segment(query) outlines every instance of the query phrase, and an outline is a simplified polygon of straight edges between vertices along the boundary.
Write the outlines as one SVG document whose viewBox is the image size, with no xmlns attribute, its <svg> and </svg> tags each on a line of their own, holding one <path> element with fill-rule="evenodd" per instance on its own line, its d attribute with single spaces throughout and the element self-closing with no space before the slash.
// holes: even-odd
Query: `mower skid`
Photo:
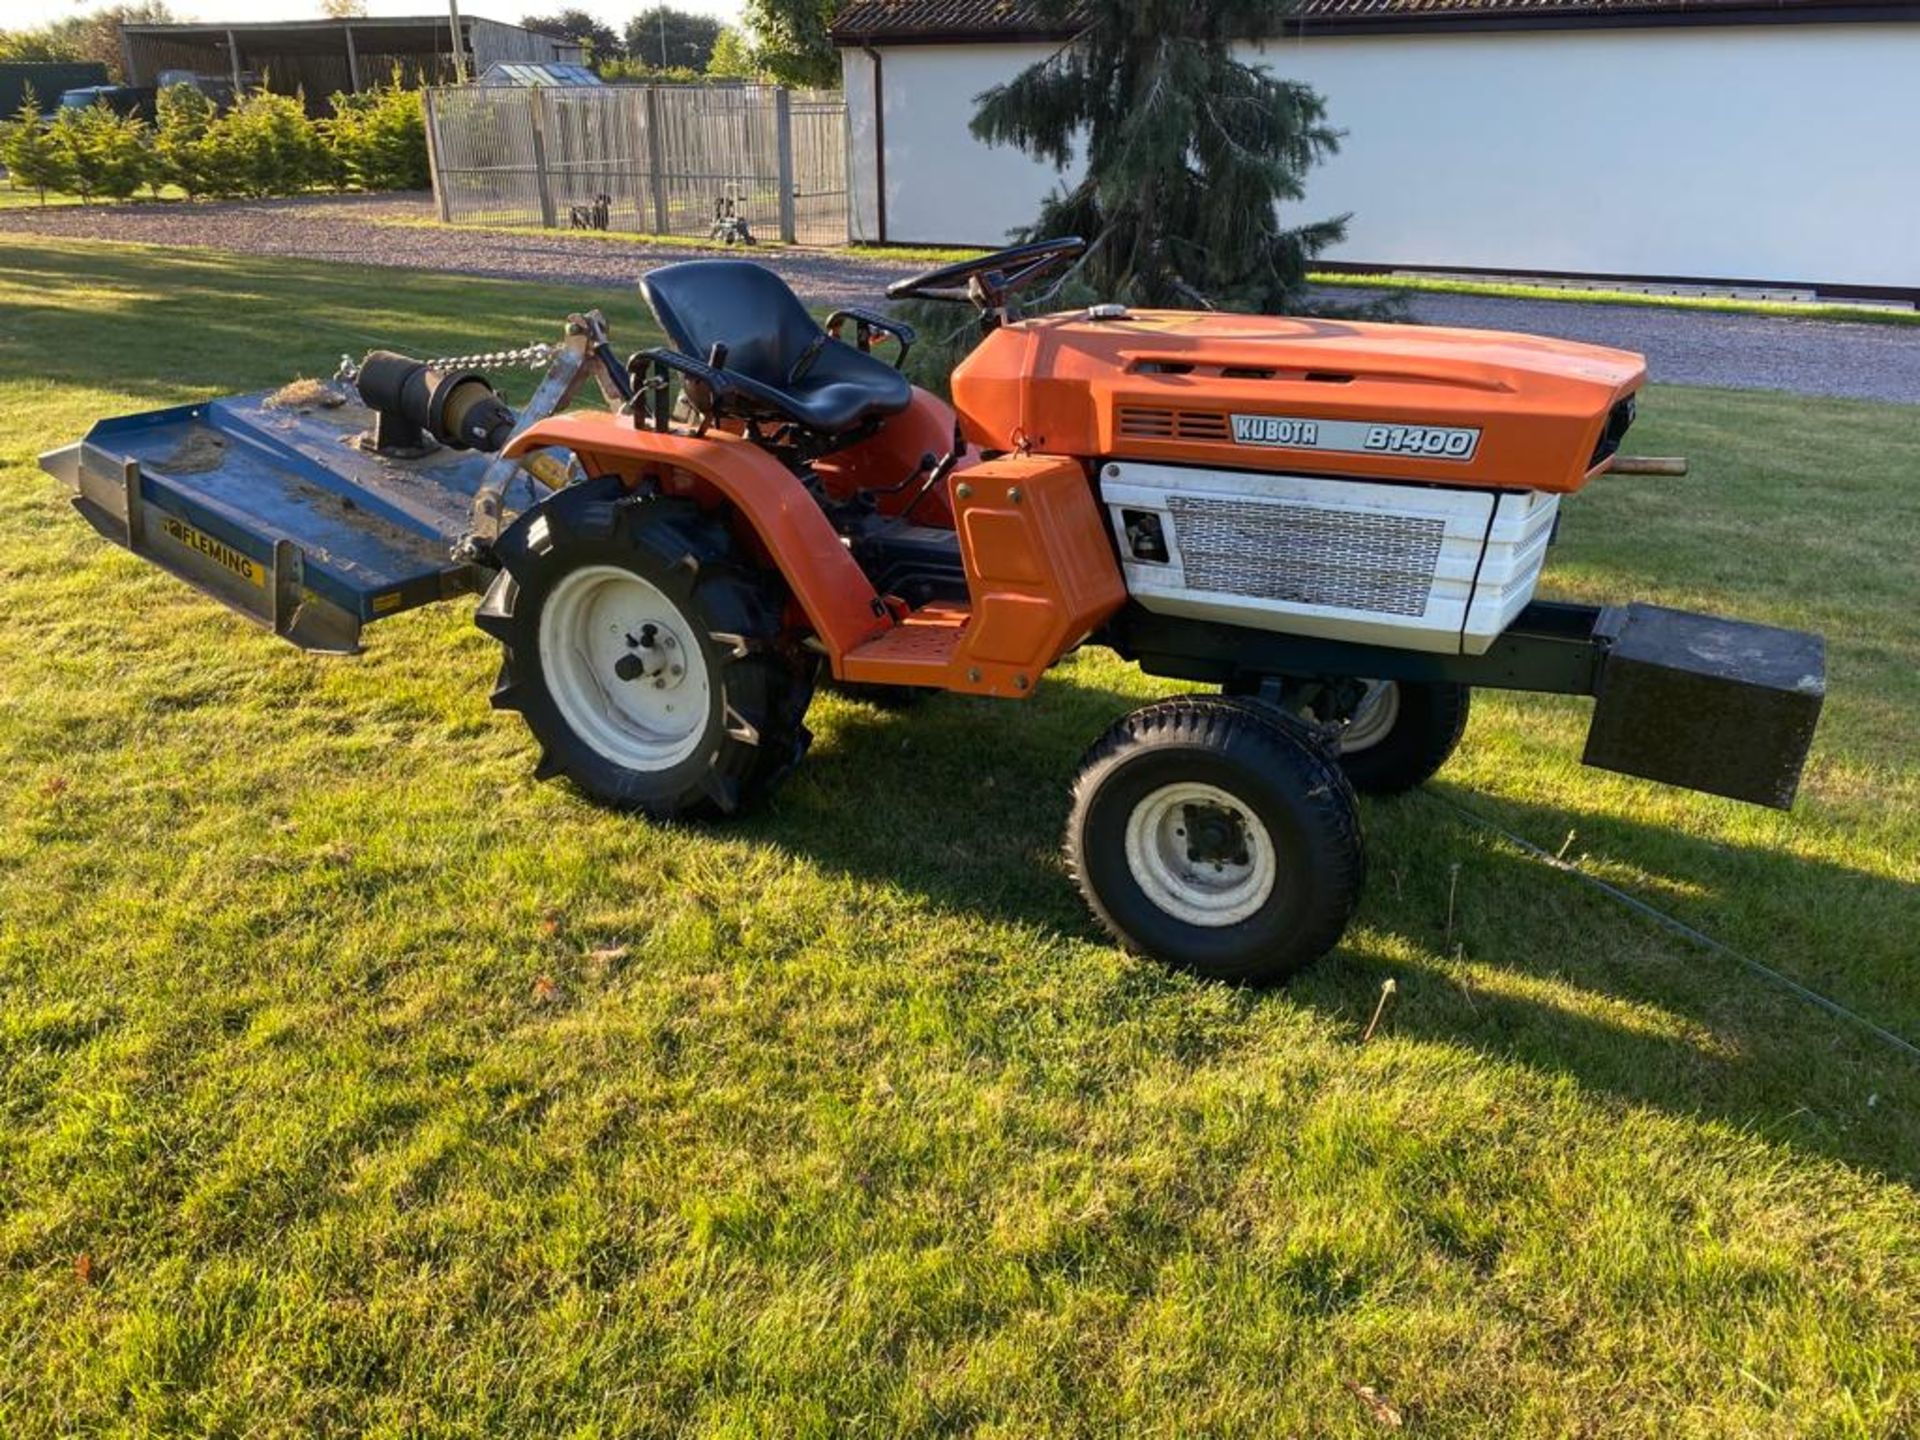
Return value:
<svg viewBox="0 0 1920 1440">
<path fill-rule="evenodd" d="M 369 419 L 363 408 L 341 404 L 285 404 L 265 395 L 224 399 L 102 421 L 80 442 L 42 455 L 41 467 L 71 488 L 76 509 L 105 537 L 301 648 L 326 653 L 356 653 L 364 624 L 478 587 L 479 573 L 449 558 L 451 547 L 462 533 L 484 458 L 439 451 L 412 462 L 369 455 L 350 442 Z"/>
</svg>

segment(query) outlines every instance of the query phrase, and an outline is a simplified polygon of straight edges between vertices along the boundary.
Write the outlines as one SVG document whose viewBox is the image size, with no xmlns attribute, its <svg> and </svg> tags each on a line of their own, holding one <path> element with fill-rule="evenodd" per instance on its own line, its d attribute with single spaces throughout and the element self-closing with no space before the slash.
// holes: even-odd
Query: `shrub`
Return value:
<svg viewBox="0 0 1920 1440">
<path fill-rule="evenodd" d="M 431 184 L 422 93 L 403 88 L 398 70 L 390 83 L 367 92 L 333 96 L 334 117 L 315 125 L 299 99 L 260 90 L 245 96 L 223 117 L 203 91 L 185 84 L 166 87 L 159 95 L 155 128 L 102 107 L 61 111 L 50 126 L 42 122 L 30 90 L 15 121 L 0 125 L 0 158 L 17 188 L 69 190 L 87 199 L 129 197 L 143 184 L 178 186 L 189 198 L 293 196 L 321 183 L 373 190 L 426 188 Z"/>
<path fill-rule="evenodd" d="M 332 98 L 334 117 L 323 126 L 340 180 L 364 190 L 424 189 L 431 185 L 422 93 L 403 89 L 396 73 L 391 84 L 357 94 L 336 93 Z"/>
<path fill-rule="evenodd" d="M 153 139 L 155 158 L 154 173 L 159 182 L 177 185 L 190 198 L 237 194 L 240 188 L 234 154 L 225 141 L 214 104 L 209 97 L 192 85 L 180 84 L 163 88 L 157 100 L 157 126 Z"/>
<path fill-rule="evenodd" d="M 130 196 L 148 179 L 152 163 L 147 126 L 137 118 L 118 115 L 103 105 L 60 110 L 50 130 L 71 171 L 70 188 L 85 200 L 96 198 L 123 199 Z"/>
<path fill-rule="evenodd" d="M 211 130 L 208 136 L 227 151 L 238 192 L 258 197 L 295 194 L 329 178 L 330 159 L 317 128 L 307 116 L 302 100 L 261 90 L 245 96 Z"/>
<path fill-rule="evenodd" d="M 597 63 L 596 69 L 603 79 L 615 83 L 671 84 L 701 84 L 710 79 L 709 75 L 684 65 L 678 65 L 662 68 L 639 58 L 629 59 L 614 58 Z"/>
<path fill-rule="evenodd" d="M 71 165 L 61 144 L 41 119 L 38 101 L 32 89 L 28 86 L 14 121 L 0 127 L 0 163 L 5 165 L 13 188 L 36 189 L 43 204 L 47 190 L 66 190 L 72 183 Z"/>
</svg>

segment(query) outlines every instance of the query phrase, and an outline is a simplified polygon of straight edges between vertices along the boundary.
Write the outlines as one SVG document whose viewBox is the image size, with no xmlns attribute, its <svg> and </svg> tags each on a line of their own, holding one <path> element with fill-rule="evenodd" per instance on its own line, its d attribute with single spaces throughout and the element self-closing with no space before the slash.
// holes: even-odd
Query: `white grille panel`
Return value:
<svg viewBox="0 0 1920 1440">
<path fill-rule="evenodd" d="M 1346 511 L 1277 502 L 1243 502 L 1175 495 L 1167 499 L 1190 588 L 1302 604 L 1417 617 L 1425 613 L 1445 534 L 1445 520 L 1434 517 Z"/>
<path fill-rule="evenodd" d="M 1264 629 L 1447 653 L 1481 653 L 1533 594 L 1555 510 L 1552 496 L 1243 471 L 1200 469 L 1127 461 L 1102 466 L 1101 497 L 1110 515 L 1130 593 L 1147 609 Z M 1164 539 L 1164 561 L 1133 555 L 1129 535 L 1155 532 Z"/>
</svg>

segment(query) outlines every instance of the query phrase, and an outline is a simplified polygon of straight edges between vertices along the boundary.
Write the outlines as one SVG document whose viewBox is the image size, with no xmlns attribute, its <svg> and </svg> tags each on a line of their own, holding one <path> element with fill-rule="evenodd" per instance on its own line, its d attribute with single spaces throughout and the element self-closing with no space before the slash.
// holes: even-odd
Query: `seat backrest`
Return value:
<svg viewBox="0 0 1920 1440">
<path fill-rule="evenodd" d="M 726 367 L 773 387 L 785 389 L 794 366 L 822 329 L 784 281 L 770 270 L 748 261 L 714 259 L 682 262 L 653 269 L 639 279 L 641 294 L 674 347 L 697 360 L 707 360 L 716 342 L 728 346 Z"/>
</svg>

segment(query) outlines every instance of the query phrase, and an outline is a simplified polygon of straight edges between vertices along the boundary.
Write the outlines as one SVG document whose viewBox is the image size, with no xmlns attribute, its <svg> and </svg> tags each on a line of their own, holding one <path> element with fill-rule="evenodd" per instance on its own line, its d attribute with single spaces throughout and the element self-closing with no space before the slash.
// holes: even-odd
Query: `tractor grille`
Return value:
<svg viewBox="0 0 1920 1440">
<path fill-rule="evenodd" d="M 1637 411 L 1637 398 L 1630 395 L 1614 406 L 1589 462 L 1589 469 L 1595 468 L 1616 454 L 1635 419 Z"/>
<path fill-rule="evenodd" d="M 1326 509 L 1290 503 L 1246 502 L 1172 494 L 1165 499 L 1183 557 L 1186 584 L 1196 590 L 1301 604 L 1415 617 L 1425 614 L 1445 536 L 1447 522 L 1441 517 Z"/>
<path fill-rule="evenodd" d="M 1142 406 L 1123 406 L 1118 409 L 1118 431 L 1121 438 L 1147 440 L 1226 441 L 1230 439 L 1229 419 L 1225 414 Z"/>
</svg>

